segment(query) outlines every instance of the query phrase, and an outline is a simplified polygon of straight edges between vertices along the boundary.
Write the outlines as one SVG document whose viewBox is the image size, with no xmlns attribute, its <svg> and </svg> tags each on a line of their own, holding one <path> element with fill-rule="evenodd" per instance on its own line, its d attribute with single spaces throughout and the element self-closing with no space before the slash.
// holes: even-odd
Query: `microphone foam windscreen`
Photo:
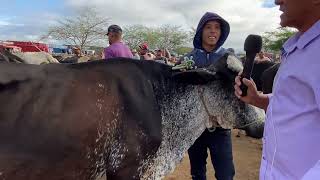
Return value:
<svg viewBox="0 0 320 180">
<path fill-rule="evenodd" d="M 261 51 L 262 47 L 262 37 L 258 35 L 250 35 L 246 38 L 244 46 L 244 50 L 247 52 L 258 53 Z"/>
</svg>

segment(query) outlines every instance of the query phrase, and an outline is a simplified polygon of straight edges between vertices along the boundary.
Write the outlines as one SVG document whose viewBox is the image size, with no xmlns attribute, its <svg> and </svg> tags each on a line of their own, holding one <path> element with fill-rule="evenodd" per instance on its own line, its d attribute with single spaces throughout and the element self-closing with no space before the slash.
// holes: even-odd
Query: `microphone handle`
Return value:
<svg viewBox="0 0 320 180">
<path fill-rule="evenodd" d="M 256 56 L 256 53 L 254 52 L 246 52 L 246 58 L 244 66 L 243 73 L 241 75 L 241 84 L 240 88 L 242 92 L 242 95 L 240 96 L 245 96 L 247 95 L 247 91 L 248 87 L 244 84 L 242 80 L 243 80 L 243 78 L 249 79 L 250 80 L 254 64 L 254 60 Z"/>
</svg>

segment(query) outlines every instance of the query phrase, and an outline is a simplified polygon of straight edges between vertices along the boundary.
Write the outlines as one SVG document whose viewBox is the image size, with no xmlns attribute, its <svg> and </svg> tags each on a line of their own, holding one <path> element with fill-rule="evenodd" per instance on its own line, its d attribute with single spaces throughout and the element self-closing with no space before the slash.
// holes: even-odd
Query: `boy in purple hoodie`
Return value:
<svg viewBox="0 0 320 180">
<path fill-rule="evenodd" d="M 230 129 L 224 129 L 220 127 L 214 128 L 206 129 L 190 148 L 188 152 L 191 165 L 191 174 L 193 180 L 206 180 L 206 160 L 208 156 L 207 151 L 209 149 L 213 166 L 215 170 L 215 177 L 219 180 L 232 180 L 235 173 L 232 154 L 231 131 Z M 221 47 L 229 35 L 230 29 L 228 22 L 218 15 L 214 13 L 207 12 L 201 19 L 197 28 L 196 34 L 193 41 L 194 47 L 193 51 L 188 54 L 187 57 L 193 57 L 196 67 L 206 67 L 213 63 L 221 57 L 225 55 L 228 51 Z"/>
</svg>

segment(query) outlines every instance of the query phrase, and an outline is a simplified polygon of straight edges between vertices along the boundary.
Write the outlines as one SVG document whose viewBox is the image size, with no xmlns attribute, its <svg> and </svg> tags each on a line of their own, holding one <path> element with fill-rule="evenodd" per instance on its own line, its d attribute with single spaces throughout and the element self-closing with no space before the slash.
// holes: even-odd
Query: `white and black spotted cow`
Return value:
<svg viewBox="0 0 320 180">
<path fill-rule="evenodd" d="M 226 56 L 207 69 L 198 69 L 185 72 L 174 72 L 169 66 L 148 61 L 137 61 L 119 58 L 104 62 L 103 61 L 79 64 L 51 64 L 42 66 L 8 63 L 0 63 L 0 179 L 16 180 L 21 179 L 44 180 L 54 180 L 58 179 L 79 180 L 95 179 L 102 175 L 106 174 L 108 180 L 148 179 L 153 180 L 160 179 L 173 170 L 182 159 L 186 151 L 207 127 L 218 126 L 225 128 L 239 128 L 251 124 L 244 129 L 252 131 L 263 123 L 264 116 L 263 111 L 240 102 L 234 95 L 233 85 L 235 76 L 242 69 L 242 65 L 237 59 Z"/>
</svg>

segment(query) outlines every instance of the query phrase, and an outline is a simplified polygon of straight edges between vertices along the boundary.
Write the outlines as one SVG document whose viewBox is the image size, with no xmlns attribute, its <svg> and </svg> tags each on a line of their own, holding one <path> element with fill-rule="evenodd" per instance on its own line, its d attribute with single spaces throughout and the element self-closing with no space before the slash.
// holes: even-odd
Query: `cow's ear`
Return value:
<svg viewBox="0 0 320 180">
<path fill-rule="evenodd" d="M 219 79 L 223 79 L 232 81 L 233 82 L 236 76 L 243 70 L 243 66 L 241 62 L 238 58 L 233 55 L 227 53 L 223 56 L 213 64 L 207 68 L 209 69 L 207 70 L 215 69 L 213 70 L 217 73 L 217 77 L 219 77 Z"/>
<path fill-rule="evenodd" d="M 240 59 L 233 55 L 228 55 L 227 58 L 226 62 L 227 64 L 227 68 L 236 73 L 238 73 L 242 71 L 243 71 L 243 65 Z"/>
<path fill-rule="evenodd" d="M 193 84 L 195 85 L 200 84 L 205 84 L 209 82 L 217 79 L 216 72 L 208 69 L 202 68 L 198 68 L 198 69 L 183 71 L 185 72 L 173 72 L 173 78 L 177 81 L 182 83 Z"/>
</svg>

